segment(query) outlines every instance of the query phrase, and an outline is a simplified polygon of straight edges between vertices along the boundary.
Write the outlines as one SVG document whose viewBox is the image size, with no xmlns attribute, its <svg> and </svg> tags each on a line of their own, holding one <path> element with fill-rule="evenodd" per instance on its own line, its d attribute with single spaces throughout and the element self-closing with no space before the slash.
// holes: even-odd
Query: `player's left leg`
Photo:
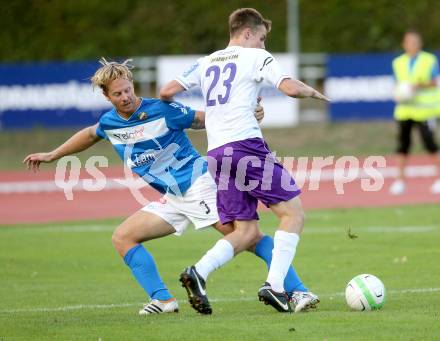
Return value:
<svg viewBox="0 0 440 341">
<path fill-rule="evenodd" d="M 316 308 L 318 303 L 320 302 L 318 296 L 313 293 L 306 287 L 304 285 L 296 272 L 294 267 L 291 264 L 284 280 L 284 289 L 288 296 L 289 296 L 291 305 L 293 305 L 295 312 L 306 311 L 313 308 Z M 268 269 L 270 269 L 272 261 L 272 253 L 274 246 L 274 241 L 272 237 L 266 235 L 258 242 L 255 248 L 255 254 L 261 258 L 266 262 Z"/>
<path fill-rule="evenodd" d="M 116 249 L 130 269 L 135 279 L 151 299 L 150 303 L 146 304 L 139 314 L 144 315 L 167 312 L 178 312 L 178 307 L 177 302 L 170 293 L 161 278 L 153 257 L 145 247 L 141 243 L 145 241 L 166 236 L 177 231 L 166 221 L 159 216 L 150 212 L 146 212 L 140 210 L 129 217 L 116 229 L 112 237 L 112 242 Z"/>
<path fill-rule="evenodd" d="M 273 290 L 278 292 L 280 284 L 286 277 L 286 270 L 290 267 L 296 251 L 296 247 L 299 240 L 299 236 L 303 229 L 304 221 L 304 214 L 299 197 L 295 197 L 287 201 L 283 201 L 276 204 L 270 205 L 271 210 L 276 214 L 280 221 L 279 229 L 275 234 L 275 242 L 277 247 L 274 246 L 273 257 L 277 262 L 273 261 L 268 274 L 267 282 Z M 293 304 L 295 312 L 305 311 L 311 308 L 315 308 L 319 301 L 318 296 L 308 291 L 294 290 L 289 301 Z"/>
<path fill-rule="evenodd" d="M 285 303 L 287 295 L 284 289 L 284 281 L 293 260 L 296 249 L 299 239 L 299 235 L 302 231 L 304 216 L 298 196 L 286 201 L 282 201 L 269 206 L 280 220 L 280 225 L 274 236 L 274 247 L 272 253 L 272 260 L 266 282 L 260 289 L 258 293 L 259 299 L 267 304 L 269 304 L 279 311 L 284 312 L 290 311 L 290 305 L 288 310 L 285 309 L 286 305 Z"/>
<path fill-rule="evenodd" d="M 272 169 L 272 174 L 268 174 L 262 178 L 261 185 L 253 190 L 252 194 L 273 211 L 278 218 L 280 223 L 279 227 L 274 236 L 273 243 L 272 259 L 270 263 L 268 276 L 266 282 L 259 291 L 260 300 L 273 306 L 278 310 L 285 311 L 273 297 L 279 295 L 282 302 L 283 290 L 290 297 L 290 301 L 293 305 L 296 312 L 305 310 L 315 307 L 319 300 L 317 296 L 310 292 L 303 286 L 296 273 L 294 272 L 291 264 L 295 254 L 299 236 L 302 231 L 304 222 L 304 214 L 299 196 L 300 190 L 288 171 L 281 166 L 274 158 L 266 157 L 266 163 L 269 162 L 268 169 Z"/>
</svg>

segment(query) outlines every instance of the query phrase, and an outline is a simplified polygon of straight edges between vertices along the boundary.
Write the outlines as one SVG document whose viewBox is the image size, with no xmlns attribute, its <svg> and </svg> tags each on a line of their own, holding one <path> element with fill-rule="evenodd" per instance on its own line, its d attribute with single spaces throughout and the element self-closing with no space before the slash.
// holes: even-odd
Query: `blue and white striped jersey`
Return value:
<svg viewBox="0 0 440 341">
<path fill-rule="evenodd" d="M 166 102 L 156 99 L 142 99 L 140 106 L 128 119 L 122 118 L 117 112 L 115 108 L 103 114 L 100 118 L 96 132 L 99 137 L 109 140 L 120 157 L 131 169 L 157 190 L 162 193 L 170 193 L 181 196 L 198 177 L 207 171 L 207 163 L 194 148 L 183 130 L 190 127 L 194 120 L 195 111 L 176 102 Z"/>
</svg>

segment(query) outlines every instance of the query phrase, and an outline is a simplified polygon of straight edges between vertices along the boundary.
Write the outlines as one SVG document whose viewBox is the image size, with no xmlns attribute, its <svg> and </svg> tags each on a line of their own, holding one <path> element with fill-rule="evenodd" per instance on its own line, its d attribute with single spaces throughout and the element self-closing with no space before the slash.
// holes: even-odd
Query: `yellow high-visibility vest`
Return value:
<svg viewBox="0 0 440 341">
<path fill-rule="evenodd" d="M 394 116 L 396 120 L 406 120 L 411 119 L 417 121 L 424 121 L 435 116 L 440 115 L 440 91 L 435 87 L 418 90 L 413 98 L 407 101 L 401 103 L 397 103 L 394 112 Z M 431 76 L 433 68 L 437 62 L 436 58 L 433 54 L 422 51 L 417 55 L 415 63 L 411 71 L 409 70 L 410 58 L 407 54 L 403 54 L 393 60 L 393 69 L 397 82 L 404 82 L 412 84 L 429 84 L 431 81 Z"/>
</svg>

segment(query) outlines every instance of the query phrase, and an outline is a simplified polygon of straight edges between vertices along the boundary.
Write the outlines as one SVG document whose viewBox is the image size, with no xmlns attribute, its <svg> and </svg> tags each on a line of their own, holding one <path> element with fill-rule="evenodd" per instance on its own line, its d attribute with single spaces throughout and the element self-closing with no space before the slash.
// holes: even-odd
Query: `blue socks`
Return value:
<svg viewBox="0 0 440 341">
<path fill-rule="evenodd" d="M 272 237 L 266 235 L 256 244 L 255 253 L 257 256 L 264 260 L 269 270 L 272 259 L 272 251 L 274 246 L 274 242 Z M 308 290 L 302 283 L 299 277 L 295 271 L 292 265 L 291 265 L 284 281 L 284 289 L 287 294 L 291 295 L 293 291 L 300 291 L 307 292 Z"/>
<path fill-rule="evenodd" d="M 162 280 L 152 256 L 140 243 L 129 250 L 124 257 L 124 261 L 131 270 L 132 274 L 140 285 L 152 299 L 165 300 L 172 298 L 172 297 Z"/>
</svg>

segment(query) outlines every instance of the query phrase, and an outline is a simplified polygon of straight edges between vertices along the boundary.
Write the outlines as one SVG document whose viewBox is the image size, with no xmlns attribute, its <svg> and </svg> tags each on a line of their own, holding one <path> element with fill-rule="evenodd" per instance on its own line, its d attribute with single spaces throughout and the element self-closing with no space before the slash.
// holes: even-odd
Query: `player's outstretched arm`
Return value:
<svg viewBox="0 0 440 341">
<path fill-rule="evenodd" d="M 31 154 L 25 157 L 23 163 L 27 164 L 28 169 L 32 169 L 34 172 L 38 171 L 41 163 L 49 163 L 53 161 L 57 160 L 64 156 L 74 154 L 82 151 L 90 147 L 100 140 L 96 133 L 97 124 L 83 129 L 76 133 L 65 142 L 54 150 L 50 152 L 44 152 Z"/>
<path fill-rule="evenodd" d="M 301 82 L 302 81 L 287 78 L 282 80 L 279 86 L 279 90 L 291 97 L 298 98 L 313 98 L 329 102 L 331 100 L 313 88 Z"/>
<path fill-rule="evenodd" d="M 172 101 L 172 98 L 177 94 L 185 90 L 185 89 L 180 83 L 175 80 L 172 80 L 160 89 L 159 95 L 160 99 L 166 101 Z"/>
</svg>

